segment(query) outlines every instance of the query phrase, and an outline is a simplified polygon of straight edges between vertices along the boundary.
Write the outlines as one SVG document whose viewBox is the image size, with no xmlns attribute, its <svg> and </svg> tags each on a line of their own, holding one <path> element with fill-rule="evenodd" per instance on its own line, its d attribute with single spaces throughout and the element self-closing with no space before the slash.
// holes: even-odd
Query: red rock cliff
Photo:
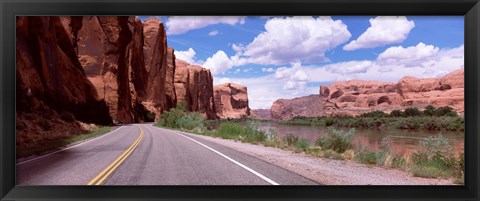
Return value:
<svg viewBox="0 0 480 201">
<path fill-rule="evenodd" d="M 403 78 L 397 83 L 387 83 L 372 81 L 362 81 L 358 80 L 343 82 L 337 82 L 327 86 L 320 86 L 320 95 L 322 98 L 326 116 L 345 115 L 355 115 L 376 110 L 380 110 L 389 112 L 395 109 L 404 109 L 408 107 L 416 107 L 421 109 L 428 105 L 432 105 L 436 107 L 445 106 L 450 106 L 460 113 L 464 113 L 464 71 L 463 68 L 452 72 L 441 78 L 416 78 L 409 76 Z"/>
<path fill-rule="evenodd" d="M 175 62 L 176 66 L 175 70 L 174 83 L 177 101 L 178 102 L 184 101 L 187 103 L 189 111 L 200 112 L 205 118 L 214 119 L 216 118 L 216 115 L 213 94 L 213 78 L 209 70 L 199 66 L 191 65 L 184 61 L 177 59 Z"/>
<path fill-rule="evenodd" d="M 224 119 L 231 118 L 235 119 L 244 118 L 250 115 L 250 109 L 248 103 L 248 98 L 247 87 L 240 85 L 232 83 L 227 83 L 223 84 L 217 85 L 213 87 L 214 93 L 214 99 L 216 114 L 219 118 Z"/>
<path fill-rule="evenodd" d="M 281 99 L 277 100 L 272 104 L 271 109 L 271 118 L 279 120 L 287 120 L 291 119 L 295 117 L 317 117 L 323 115 L 323 110 L 321 100 L 319 95 L 310 95 L 308 96 L 300 97 L 292 99 Z"/>
</svg>

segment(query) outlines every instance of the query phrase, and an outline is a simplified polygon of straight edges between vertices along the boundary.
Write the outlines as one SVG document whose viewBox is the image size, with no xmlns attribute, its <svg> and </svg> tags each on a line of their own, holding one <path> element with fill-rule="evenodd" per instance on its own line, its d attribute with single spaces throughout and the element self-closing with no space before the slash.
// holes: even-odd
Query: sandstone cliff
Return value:
<svg viewBox="0 0 480 201">
<path fill-rule="evenodd" d="M 292 99 L 280 99 L 274 102 L 271 107 L 271 118 L 279 120 L 287 120 L 291 119 L 295 117 L 314 117 L 323 116 L 323 109 L 321 100 L 319 95 L 308 95 L 310 96 L 299 97 Z"/>
<path fill-rule="evenodd" d="M 387 83 L 372 81 L 362 81 L 358 80 L 343 82 L 337 82 L 327 86 L 320 86 L 320 95 L 322 98 L 325 115 L 329 116 L 342 115 L 357 115 L 375 110 L 380 110 L 389 112 L 395 109 L 404 109 L 408 107 L 416 107 L 421 109 L 428 105 L 432 105 L 436 107 L 445 106 L 449 106 L 455 109 L 459 113 L 464 113 L 464 70 L 462 68 L 448 74 L 441 78 L 416 78 L 409 76 L 403 78 L 396 83 Z"/>
<path fill-rule="evenodd" d="M 460 114 L 464 112 L 464 69 L 461 68 L 440 78 L 417 78 L 409 76 L 400 79 L 397 83 L 391 82 L 368 81 L 362 80 L 352 80 L 344 82 L 335 82 L 329 85 L 320 86 L 319 96 L 313 95 L 291 99 L 281 99 L 276 101 L 272 104 L 271 111 L 272 118 L 278 120 L 287 120 L 298 116 L 309 117 L 350 115 L 355 116 L 360 114 L 377 110 L 383 111 L 388 113 L 394 110 L 402 110 L 409 107 L 414 107 L 422 109 L 428 105 L 432 105 L 436 107 L 447 106 L 451 107 Z"/>
<path fill-rule="evenodd" d="M 17 145 L 22 148 L 29 149 L 31 145 L 49 143 L 46 141 L 69 135 L 73 135 L 85 132 L 78 121 L 106 125 L 112 122 L 106 103 L 98 97 L 95 88 L 88 79 L 76 55 L 75 34 L 82 22 L 77 19 L 69 20 L 63 20 L 59 17 L 16 17 L 16 123 Z"/>
<path fill-rule="evenodd" d="M 189 111 L 201 113 L 204 118 L 213 119 L 217 118 L 216 113 L 214 102 L 213 91 L 213 78 L 209 70 L 202 67 L 190 64 L 182 60 L 176 59 L 175 62 L 174 85 L 176 98 L 178 103 L 183 101 L 187 103 L 188 109 Z"/>
<path fill-rule="evenodd" d="M 250 115 L 252 118 L 260 120 L 272 120 L 271 111 L 270 109 L 253 109 L 252 111 L 251 109 Z"/>
<path fill-rule="evenodd" d="M 217 85 L 213 87 L 214 93 L 214 99 L 216 114 L 219 118 L 224 119 L 230 118 L 235 119 L 244 118 L 250 115 L 250 109 L 248 104 L 248 100 L 247 87 L 232 83 L 224 83 L 226 84 Z"/>
</svg>

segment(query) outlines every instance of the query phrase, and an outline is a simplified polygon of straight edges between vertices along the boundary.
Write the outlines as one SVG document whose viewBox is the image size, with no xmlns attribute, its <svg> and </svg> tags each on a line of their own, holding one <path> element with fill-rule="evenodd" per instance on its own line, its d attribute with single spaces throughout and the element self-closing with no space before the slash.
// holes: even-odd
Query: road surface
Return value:
<svg viewBox="0 0 480 201">
<path fill-rule="evenodd" d="M 17 163 L 16 173 L 17 185 L 279 185 L 316 185 L 318 184 L 306 178 L 256 158 L 215 143 L 176 131 L 156 127 L 151 124 L 133 124 L 122 126 L 115 130 L 102 136 L 50 154 Z"/>
</svg>

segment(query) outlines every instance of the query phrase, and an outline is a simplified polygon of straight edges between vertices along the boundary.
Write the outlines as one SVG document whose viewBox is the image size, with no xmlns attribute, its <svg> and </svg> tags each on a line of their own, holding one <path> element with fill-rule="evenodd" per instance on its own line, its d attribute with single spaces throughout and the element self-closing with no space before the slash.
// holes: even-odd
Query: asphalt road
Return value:
<svg viewBox="0 0 480 201">
<path fill-rule="evenodd" d="M 16 173 L 17 185 L 278 185 L 318 185 L 315 182 L 274 165 L 218 144 L 172 130 L 155 127 L 151 124 L 134 124 L 122 126 L 105 135 L 48 155 L 17 163 Z"/>
</svg>

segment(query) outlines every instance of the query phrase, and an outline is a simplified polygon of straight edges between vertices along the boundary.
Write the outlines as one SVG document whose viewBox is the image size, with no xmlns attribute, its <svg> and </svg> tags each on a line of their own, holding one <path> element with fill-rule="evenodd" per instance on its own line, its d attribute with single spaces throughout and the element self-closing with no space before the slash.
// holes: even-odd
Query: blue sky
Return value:
<svg viewBox="0 0 480 201">
<path fill-rule="evenodd" d="M 217 17 L 213 16 L 201 17 L 188 16 L 184 17 L 156 17 L 166 24 L 168 46 L 173 47 L 177 58 L 210 69 L 214 77 L 214 83 L 234 82 L 248 87 L 250 108 L 269 108 L 274 100 L 282 98 L 292 98 L 312 94 L 318 94 L 319 86 L 334 82 L 354 79 L 373 80 L 396 82 L 404 76 L 427 77 L 439 77 L 463 66 L 464 22 L 463 16 L 335 16 L 273 17 L 235 16 Z M 140 17 L 143 21 L 149 17 Z"/>
</svg>

